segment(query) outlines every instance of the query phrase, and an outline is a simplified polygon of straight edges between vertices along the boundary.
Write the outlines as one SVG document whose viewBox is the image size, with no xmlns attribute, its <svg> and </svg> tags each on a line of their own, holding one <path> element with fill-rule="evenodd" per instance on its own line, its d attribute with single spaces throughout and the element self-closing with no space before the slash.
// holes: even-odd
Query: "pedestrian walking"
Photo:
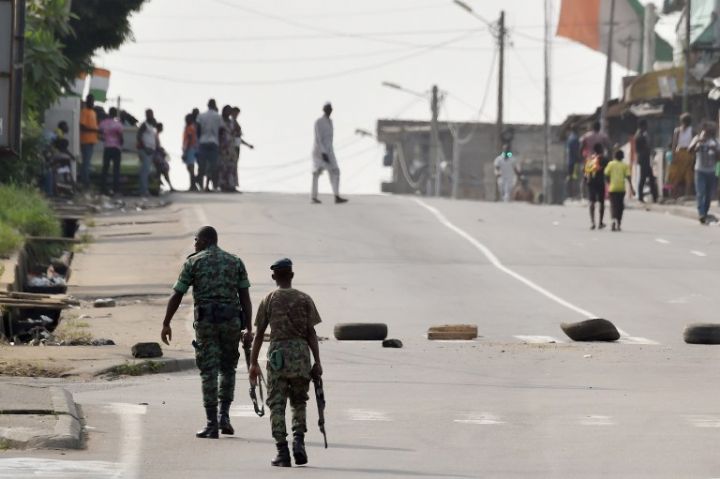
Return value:
<svg viewBox="0 0 720 479">
<path fill-rule="evenodd" d="M 140 194 L 143 198 L 149 196 L 149 178 L 151 165 L 157 148 L 157 131 L 156 127 L 157 123 L 152 109 L 147 109 L 145 113 L 145 120 L 138 129 L 137 138 L 138 155 L 140 160 L 139 185 Z"/>
<path fill-rule="evenodd" d="M 208 102 L 208 110 L 197 117 L 197 122 L 199 126 L 198 134 L 199 142 L 198 165 L 198 176 L 200 188 L 210 192 L 210 182 L 215 190 L 218 186 L 217 169 L 219 157 L 219 152 L 220 132 L 223 127 L 223 121 L 221 116 L 218 112 L 218 108 L 215 100 L 211 98 Z"/>
<path fill-rule="evenodd" d="M 634 192 L 631 179 L 631 174 L 629 166 L 624 161 L 624 152 L 621 150 L 617 150 L 614 155 L 614 159 L 609 162 L 604 171 L 605 178 L 608 184 L 608 189 L 611 209 L 612 225 L 611 227 L 612 231 L 621 231 L 621 227 L 624 209 L 624 199 L 626 195 L 625 184 L 626 180 L 632 196 Z"/>
<path fill-rule="evenodd" d="M 605 183 L 604 170 L 608 163 L 605 157 L 602 143 L 596 143 L 593 148 L 593 153 L 590 158 L 586 161 L 584 168 L 584 177 L 588 192 L 589 206 L 589 210 L 591 222 L 591 230 L 597 229 L 602 229 L 606 226 L 603 221 L 605 208 Z M 598 202 L 599 210 L 599 222 L 596 227 L 595 216 L 595 206 Z"/>
<path fill-rule="evenodd" d="M 90 93 L 87 97 L 80 114 L 80 137 L 81 165 L 80 176 L 82 185 L 85 190 L 89 189 L 90 183 L 91 162 L 94 152 L 95 146 L 98 142 L 99 131 L 97 117 L 94 107 L 94 96 Z"/>
<path fill-rule="evenodd" d="M 218 173 L 217 173 L 219 189 L 224 192 L 235 192 L 238 185 L 237 170 L 237 159 L 235 145 L 235 135 L 234 121 L 232 118 L 232 107 L 226 104 L 222 110 L 221 118 L 222 116 L 223 125 L 220 131 L 219 142 L 219 152 Z"/>
<path fill-rule="evenodd" d="M 717 135 L 717 126 L 712 122 L 706 122 L 703 126 L 701 133 L 693 138 L 689 147 L 689 151 L 695 155 L 695 182 L 697 206 L 700 224 L 707 224 L 709 221 L 709 209 L 717 184 L 717 178 L 715 174 L 715 169 L 718 158 L 718 151 L 719 145 Z"/>
<path fill-rule="evenodd" d="M 323 116 L 316 120 L 314 127 L 313 168 L 311 199 L 312 204 L 320 204 L 321 202 L 318 197 L 318 185 L 319 177 L 323 171 L 327 170 L 330 178 L 330 181 L 336 204 L 346 203 L 348 200 L 339 196 L 340 171 L 335 154 L 333 144 L 334 129 L 332 121 L 330 117 L 333 111 L 331 103 L 327 102 L 323 107 Z"/>
<path fill-rule="evenodd" d="M 646 119 L 640 119 L 638 123 L 638 129 L 634 137 L 635 151 L 640 172 L 640 176 L 638 186 L 638 200 L 644 204 L 644 193 L 645 185 L 649 183 L 654 204 L 658 201 L 658 187 L 651 163 L 651 155 L 652 151 L 651 144 L 647 129 L 648 127 Z"/>
<path fill-rule="evenodd" d="M 503 150 L 500 155 L 495 158 L 494 163 L 494 169 L 497 183 L 502 201 L 507 202 L 511 201 L 512 197 L 512 192 L 520 172 L 510 147 L 507 144 L 503 146 Z"/>
<path fill-rule="evenodd" d="M 195 253 L 188 257 L 173 288 L 173 295 L 169 299 L 161 333 L 161 340 L 167 345 L 172 339 L 171 320 L 179 307 L 185 293 L 193 287 L 195 341 L 192 343 L 195 348 L 196 363 L 200 372 L 203 400 L 207 421 L 206 427 L 197 433 L 195 437 L 217 439 L 220 433 L 232 435 L 234 431 L 229 418 L 229 410 L 234 398 L 236 367 L 240 356 L 239 346 L 244 329 L 244 340 L 249 344 L 252 340 L 252 307 L 249 291 L 250 285 L 245 267 L 241 259 L 218 248 L 218 233 L 212 226 L 205 226 L 198 231 L 195 240 Z M 218 402 L 220 407 L 218 416 Z"/>
<path fill-rule="evenodd" d="M 668 181 L 672 186 L 672 194 L 675 198 L 692 195 L 694 190 L 694 155 L 688 150 L 694 136 L 693 131 L 691 114 L 687 113 L 683 113 L 680 117 L 680 125 L 674 130 L 671 144 L 672 159 L 669 167 L 668 176 Z"/>
<path fill-rule="evenodd" d="M 308 460 L 303 437 L 307 431 L 306 410 L 310 379 L 321 377 L 323 372 L 320 360 L 319 345 L 315 327 L 321 320 L 311 296 L 291 287 L 294 276 L 292 260 L 285 258 L 275 262 L 271 267 L 272 277 L 278 288 L 266 296 L 259 305 L 255 322 L 257 334 L 253 343 L 249 373 L 251 383 L 256 384 L 261 372 L 258 360 L 265 330 L 270 327 L 270 343 L 267 354 L 268 405 L 270 409 L 272 434 L 276 442 L 277 456 L 271 462 L 272 466 L 291 467 L 285 418 L 286 405 L 289 400 L 292 411 L 293 455 L 296 465 L 306 464 Z M 311 368 L 311 352 L 315 362 Z"/>
<path fill-rule="evenodd" d="M 198 137 L 194 119 L 192 113 L 185 116 L 185 128 L 183 133 L 182 152 L 182 159 L 188 171 L 190 184 L 189 191 L 198 191 L 197 180 L 195 170 L 197 159 Z"/>
<path fill-rule="evenodd" d="M 122 155 L 122 149 L 124 142 L 124 131 L 122 123 L 118 120 L 118 111 L 115 107 L 111 107 L 108 113 L 108 117 L 101 121 L 99 127 L 102 137 L 104 146 L 103 153 L 103 160 L 100 187 L 101 193 L 112 195 L 119 194 L 120 190 L 120 170 Z M 109 171 L 110 163 L 112 163 L 112 190 L 106 190 L 106 184 L 107 176 Z"/>
</svg>

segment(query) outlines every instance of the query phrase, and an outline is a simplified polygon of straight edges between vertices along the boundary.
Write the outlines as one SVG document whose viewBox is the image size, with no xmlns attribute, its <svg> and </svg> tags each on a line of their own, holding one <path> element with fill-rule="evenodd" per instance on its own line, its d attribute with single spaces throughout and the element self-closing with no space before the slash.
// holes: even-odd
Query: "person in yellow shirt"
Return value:
<svg viewBox="0 0 720 479">
<path fill-rule="evenodd" d="M 623 162 L 625 153 L 621 150 L 617 150 L 614 155 L 614 159 L 608 163 L 604 171 L 605 178 L 608 184 L 609 200 L 610 200 L 612 221 L 612 231 L 621 231 L 621 225 L 624 208 L 624 200 L 626 193 L 625 184 L 626 180 L 631 193 L 634 197 L 635 193 L 631 181 L 631 174 L 629 165 Z"/>
<path fill-rule="evenodd" d="M 94 109 L 94 95 L 88 94 L 80 115 L 80 142 L 82 163 L 80 172 L 83 188 L 88 189 L 90 184 L 90 173 L 91 161 L 94 151 L 95 146 L 98 142 L 99 136 L 99 131 L 96 113 Z"/>
</svg>

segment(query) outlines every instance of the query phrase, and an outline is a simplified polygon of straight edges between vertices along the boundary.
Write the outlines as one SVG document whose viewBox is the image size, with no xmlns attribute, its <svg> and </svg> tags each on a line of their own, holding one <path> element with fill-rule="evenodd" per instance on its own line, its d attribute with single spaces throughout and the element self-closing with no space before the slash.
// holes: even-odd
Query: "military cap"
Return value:
<svg viewBox="0 0 720 479">
<path fill-rule="evenodd" d="M 283 269 L 292 269 L 292 261 L 288 258 L 282 258 L 273 263 L 270 268 L 272 271 Z"/>
</svg>

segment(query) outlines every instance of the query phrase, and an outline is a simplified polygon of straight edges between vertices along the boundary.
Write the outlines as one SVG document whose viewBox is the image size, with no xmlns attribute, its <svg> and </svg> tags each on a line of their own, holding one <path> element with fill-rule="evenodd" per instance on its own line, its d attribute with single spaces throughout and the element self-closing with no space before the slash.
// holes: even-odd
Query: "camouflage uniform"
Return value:
<svg viewBox="0 0 720 479">
<path fill-rule="evenodd" d="M 269 294 L 260 304 L 257 311 L 256 328 L 270 326 L 270 345 L 268 351 L 268 365 L 267 370 L 268 392 L 267 404 L 270 409 L 270 415 L 273 437 L 279 443 L 286 441 L 287 434 L 285 419 L 286 404 L 289 398 L 292 411 L 292 430 L 294 434 L 303 434 L 307 431 L 306 422 L 306 403 L 308 399 L 311 365 L 311 356 L 307 340 L 309 330 L 321 321 L 313 301 L 308 295 L 292 288 L 280 288 Z"/>
<path fill-rule="evenodd" d="M 192 285 L 195 308 L 196 361 L 201 377 L 204 407 L 217 407 L 218 402 L 232 402 L 234 398 L 235 380 L 235 370 L 240 356 L 239 347 L 241 332 L 244 327 L 237 290 L 251 287 L 244 264 L 239 258 L 214 245 L 188 257 L 173 289 L 184 295 Z M 218 374 L 220 378 L 218 391 Z"/>
</svg>

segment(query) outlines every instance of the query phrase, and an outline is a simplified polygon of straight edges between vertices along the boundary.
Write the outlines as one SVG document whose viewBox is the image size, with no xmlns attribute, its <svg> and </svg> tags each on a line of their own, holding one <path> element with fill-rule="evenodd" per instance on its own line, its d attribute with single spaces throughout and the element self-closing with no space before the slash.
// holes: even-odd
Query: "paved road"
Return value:
<svg viewBox="0 0 720 479">
<path fill-rule="evenodd" d="M 406 348 L 392 351 L 373 343 L 323 342 L 330 450 L 321 449 L 314 413 L 310 414 L 310 466 L 292 472 L 298 477 L 399 478 L 559 477 L 564 478 L 720 478 L 720 405 L 720 348 L 684 345 L 681 332 L 687 322 L 715 320 L 719 304 L 716 272 L 720 269 L 720 231 L 674 216 L 629 211 L 623 233 L 589 230 L 585 211 L 574 207 L 546 207 L 388 197 L 355 197 L 349 204 L 310 206 L 302 196 L 245 194 L 241 196 L 178 196 L 176 203 L 185 226 L 209 223 L 219 227 L 222 247 L 240 252 L 250 271 L 254 303 L 271 289 L 268 265 L 280 256 L 291 256 L 296 264 L 296 286 L 313 295 L 324 320 L 319 335 L 331 337 L 335 322 L 376 321 L 389 323 L 390 336 L 403 339 Z M 192 434 L 203 422 L 198 379 L 194 374 L 158 376 L 122 381 L 70 385 L 87 416 L 89 433 L 87 452 L 0 454 L 0 478 L 77 477 L 173 478 L 178 477 L 275 477 L 268 463 L 274 453 L 267 419 L 256 419 L 247 406 L 244 369 L 239 375 L 238 400 L 233 411 L 238 436 L 217 441 L 196 440 Z M 567 341 L 558 323 L 583 319 L 584 312 L 613 320 L 625 333 L 618 344 L 578 344 Z M 473 342 L 428 342 L 423 336 L 429 324 L 477 323 L 483 337 Z M 178 230 L 178 237 L 168 237 L 168 252 L 178 256 L 191 248 L 191 234 Z M 30 474 L 37 467 L 58 472 Z"/>
</svg>

